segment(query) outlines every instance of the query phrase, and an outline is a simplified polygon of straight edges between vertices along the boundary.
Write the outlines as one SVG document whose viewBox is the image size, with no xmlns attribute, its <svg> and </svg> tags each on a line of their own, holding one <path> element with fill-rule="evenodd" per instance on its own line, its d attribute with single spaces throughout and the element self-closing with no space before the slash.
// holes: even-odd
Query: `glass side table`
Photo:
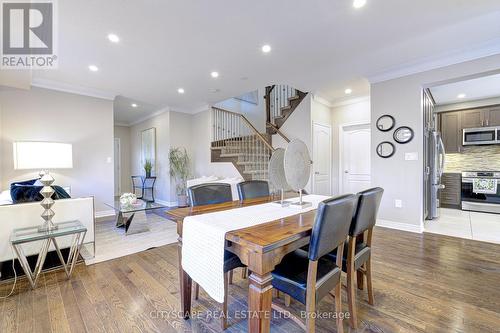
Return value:
<svg viewBox="0 0 500 333">
<path fill-rule="evenodd" d="M 24 228 L 14 229 L 11 234 L 10 239 L 11 244 L 28 279 L 32 288 L 35 288 L 49 249 L 51 243 L 53 243 L 60 261 L 64 268 L 67 277 L 70 278 L 72 273 L 86 235 L 87 229 L 80 221 L 68 221 L 70 222 L 56 223 L 58 229 L 47 231 L 38 231 L 38 226 Z M 22 247 L 23 244 L 29 243 L 42 240 L 42 245 L 40 249 L 34 271 L 32 271 L 29 265 L 25 254 Z M 67 260 L 65 261 L 59 247 L 56 238 L 73 235 Z"/>
</svg>

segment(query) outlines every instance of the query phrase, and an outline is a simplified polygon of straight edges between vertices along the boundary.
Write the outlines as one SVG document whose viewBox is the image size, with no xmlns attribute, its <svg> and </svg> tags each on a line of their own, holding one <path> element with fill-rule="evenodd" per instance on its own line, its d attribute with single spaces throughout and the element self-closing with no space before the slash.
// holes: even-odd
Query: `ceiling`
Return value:
<svg viewBox="0 0 500 333">
<path fill-rule="evenodd" d="M 120 121 L 139 119 L 144 115 L 141 110 L 126 108 L 128 101 L 139 101 L 152 107 L 142 110 L 150 113 L 167 106 L 174 110 L 185 112 L 196 112 L 205 106 L 270 84 L 287 83 L 303 91 L 312 92 L 332 102 L 369 93 L 368 78 L 376 78 L 391 72 L 500 44 L 500 2 L 496 0 L 368 0 L 367 5 L 360 9 L 354 9 L 351 0 L 334 1 L 328 0 L 304 1 L 277 0 L 269 1 L 200 0 L 140 1 L 110 0 L 59 0 L 59 68 L 55 70 L 38 70 L 33 72 L 33 80 L 44 82 L 44 86 L 61 84 L 85 87 L 126 97 L 117 103 Z M 109 33 L 116 33 L 122 39 L 115 45 L 106 38 Z M 261 53 L 261 46 L 267 43 L 273 47 L 269 54 Z M 90 72 L 87 67 L 91 64 L 99 66 L 99 72 Z M 346 87 L 354 90 L 349 97 L 344 94 Z M 216 70 L 221 74 L 215 79 L 209 74 Z M 186 89 L 184 94 L 176 93 L 179 87 Z"/>
<path fill-rule="evenodd" d="M 500 97 L 500 74 L 497 74 L 458 82 L 437 86 L 429 89 L 437 105 L 457 103 L 484 99 L 496 97 Z M 457 97 L 462 94 L 466 97 L 461 96 Z"/>
</svg>

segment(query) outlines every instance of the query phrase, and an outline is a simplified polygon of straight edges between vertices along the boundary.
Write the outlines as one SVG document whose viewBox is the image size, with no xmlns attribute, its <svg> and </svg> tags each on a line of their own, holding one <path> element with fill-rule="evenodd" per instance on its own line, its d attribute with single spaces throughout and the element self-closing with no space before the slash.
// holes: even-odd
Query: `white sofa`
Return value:
<svg viewBox="0 0 500 333">
<path fill-rule="evenodd" d="M 42 225 L 43 221 L 40 216 L 43 210 L 38 201 L 33 203 L 17 204 L 0 204 L 0 262 L 11 260 L 13 255 L 11 250 L 10 241 L 10 235 L 13 229 Z M 86 244 L 95 242 L 95 224 L 94 201 L 93 197 L 79 198 L 56 200 L 53 209 L 56 214 L 53 221 L 56 223 L 59 222 L 78 220 L 87 227 L 87 233 L 84 242 Z M 37 242 L 22 245 L 26 255 L 39 254 L 40 244 Z M 62 249 L 70 246 L 71 236 L 58 238 L 58 243 Z M 52 246 L 50 250 L 55 250 Z"/>
<path fill-rule="evenodd" d="M 225 183 L 231 185 L 232 197 L 233 201 L 239 200 L 239 196 L 237 188 L 237 184 L 244 181 L 244 179 L 242 178 L 237 177 L 233 178 L 223 178 L 219 179 L 218 177 L 214 176 L 202 176 L 202 177 L 194 179 L 188 180 L 187 183 L 187 188 L 197 185 L 201 184 L 210 183 Z"/>
</svg>

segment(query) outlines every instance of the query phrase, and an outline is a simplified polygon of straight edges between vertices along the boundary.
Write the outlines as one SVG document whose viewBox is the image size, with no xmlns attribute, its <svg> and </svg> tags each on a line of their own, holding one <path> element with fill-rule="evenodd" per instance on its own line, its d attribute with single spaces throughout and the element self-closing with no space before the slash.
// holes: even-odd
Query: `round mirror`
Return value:
<svg viewBox="0 0 500 333">
<path fill-rule="evenodd" d="M 377 128 L 381 131 L 385 132 L 389 131 L 394 128 L 395 124 L 395 118 L 390 115 L 381 115 L 383 116 L 379 117 L 376 123 Z"/>
<path fill-rule="evenodd" d="M 406 126 L 404 126 L 397 128 L 394 132 L 393 136 L 394 140 L 398 143 L 403 144 L 410 142 L 413 138 L 414 137 L 414 133 L 412 129 L 411 128 Z"/>
<path fill-rule="evenodd" d="M 376 149 L 376 151 L 379 157 L 384 158 L 388 158 L 394 155 L 395 151 L 395 147 L 391 142 L 385 141 L 380 143 L 379 143 Z"/>
</svg>

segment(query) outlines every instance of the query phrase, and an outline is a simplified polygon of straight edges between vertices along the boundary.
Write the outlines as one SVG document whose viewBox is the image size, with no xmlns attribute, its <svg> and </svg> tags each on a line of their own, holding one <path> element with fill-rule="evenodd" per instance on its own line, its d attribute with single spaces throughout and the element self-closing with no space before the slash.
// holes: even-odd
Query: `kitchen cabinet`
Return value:
<svg viewBox="0 0 500 333">
<path fill-rule="evenodd" d="M 441 182 L 445 187 L 441 189 L 439 195 L 440 203 L 440 207 L 457 208 L 461 208 L 461 173 L 443 173 L 441 178 Z"/>
<path fill-rule="evenodd" d="M 446 153 L 458 153 L 461 151 L 462 141 L 462 135 L 461 116 L 460 112 L 447 112 L 440 115 L 440 119 L 441 135 L 444 145 Z"/>
<path fill-rule="evenodd" d="M 490 108 L 485 112 L 487 115 L 487 126 L 500 126 L 500 106 L 496 107 Z"/>
<path fill-rule="evenodd" d="M 461 116 L 462 128 L 476 128 L 481 127 L 486 123 L 484 117 L 485 119 L 485 115 L 483 110 L 479 109 L 474 109 L 476 110 L 471 110 L 461 111 Z"/>
</svg>

